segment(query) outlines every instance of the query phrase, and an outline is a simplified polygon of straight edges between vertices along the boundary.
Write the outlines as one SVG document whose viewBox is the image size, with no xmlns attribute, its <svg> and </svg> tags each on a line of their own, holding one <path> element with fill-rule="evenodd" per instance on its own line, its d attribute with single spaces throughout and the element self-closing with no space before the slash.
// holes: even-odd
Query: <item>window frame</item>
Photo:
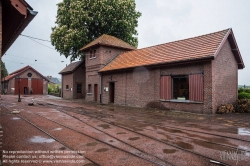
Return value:
<svg viewBox="0 0 250 166">
<path fill-rule="evenodd" d="M 163 102 L 170 102 L 197 103 L 204 103 L 204 76 L 203 72 L 201 73 L 193 74 L 173 75 L 161 75 L 160 78 L 160 98 L 159 100 Z M 174 87 L 173 78 L 178 78 L 178 77 L 182 78 L 184 77 L 188 77 L 188 100 L 178 99 L 173 99 L 174 97 Z"/>
<path fill-rule="evenodd" d="M 172 89 L 171 87 L 172 94 L 171 99 L 173 100 L 182 100 L 189 101 L 189 92 L 190 94 L 189 87 L 189 75 L 173 75 L 175 76 L 171 76 L 172 84 Z M 174 83 L 174 79 L 178 79 L 179 77 L 179 79 L 183 78 L 187 78 L 188 89 L 187 87 L 188 91 L 188 98 L 187 100 L 185 96 L 185 99 L 181 99 L 183 98 L 179 96 L 178 98 L 178 95 L 176 99 L 174 97 L 174 85 L 175 87 Z M 185 90 L 184 86 L 183 88 L 179 87 L 178 89 L 178 93 L 180 90 Z"/>
<path fill-rule="evenodd" d="M 88 89 L 87 94 L 92 94 L 92 84 L 88 84 L 88 88 L 87 91 Z"/>
</svg>

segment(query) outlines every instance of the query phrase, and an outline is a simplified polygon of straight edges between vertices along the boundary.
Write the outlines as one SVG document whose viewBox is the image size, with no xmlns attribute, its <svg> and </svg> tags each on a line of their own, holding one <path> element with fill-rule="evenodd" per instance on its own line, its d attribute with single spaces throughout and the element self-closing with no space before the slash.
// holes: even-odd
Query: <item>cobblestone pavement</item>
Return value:
<svg viewBox="0 0 250 166">
<path fill-rule="evenodd" d="M 250 161 L 250 114 L 206 115 L 167 110 L 135 108 L 109 105 L 104 105 L 93 103 L 88 103 L 82 100 L 66 100 L 48 95 L 44 96 L 35 95 L 31 96 L 21 96 L 22 101 L 17 103 L 17 96 L 11 95 L 4 95 L 1 100 L 0 121 L 3 132 L 0 136 L 0 148 L 2 145 L 2 151 L 0 155 L 3 165 L 83 165 L 87 166 L 96 165 L 144 165 L 176 165 L 180 166 L 191 165 L 244 165 L 248 165 Z M 33 99 L 35 105 L 29 106 Z"/>
</svg>

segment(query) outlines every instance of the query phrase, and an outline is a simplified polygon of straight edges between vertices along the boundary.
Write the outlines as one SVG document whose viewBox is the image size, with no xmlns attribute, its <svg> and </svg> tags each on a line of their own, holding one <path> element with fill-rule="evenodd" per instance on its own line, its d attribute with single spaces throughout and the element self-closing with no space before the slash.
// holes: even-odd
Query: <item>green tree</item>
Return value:
<svg viewBox="0 0 250 166">
<path fill-rule="evenodd" d="M 56 21 L 56 26 L 52 27 L 51 40 L 52 44 L 55 48 L 61 55 L 63 54 L 66 58 L 71 56 L 71 60 L 78 58 L 83 58 L 84 56 L 82 52 L 78 50 L 103 34 L 111 35 L 121 39 L 137 48 L 138 42 L 136 35 L 138 35 L 136 28 L 138 25 L 138 19 L 142 14 L 136 10 L 135 0 L 63 0 L 63 2 L 59 3 L 58 6 Z"/>
<path fill-rule="evenodd" d="M 1 61 L 1 78 L 3 78 L 7 76 L 8 74 L 8 72 L 5 66 L 5 63 Z"/>
</svg>

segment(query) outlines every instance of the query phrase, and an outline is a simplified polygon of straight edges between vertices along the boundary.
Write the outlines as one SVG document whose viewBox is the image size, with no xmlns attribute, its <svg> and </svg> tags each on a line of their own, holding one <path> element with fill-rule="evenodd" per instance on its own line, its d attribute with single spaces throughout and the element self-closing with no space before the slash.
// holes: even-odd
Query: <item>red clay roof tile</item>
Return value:
<svg viewBox="0 0 250 166">
<path fill-rule="evenodd" d="M 158 45 L 126 52 L 121 54 L 99 71 L 102 72 L 124 69 L 128 68 L 132 68 L 140 66 L 148 66 L 152 65 L 168 63 L 172 63 L 180 61 L 185 61 L 197 59 L 202 59 L 211 57 L 212 58 L 225 37 L 232 29 L 227 29 L 225 30 L 200 36 L 186 39 L 168 43 Z"/>
<path fill-rule="evenodd" d="M 81 47 L 80 51 L 84 51 L 90 48 L 91 47 L 98 45 L 103 45 L 115 47 L 122 48 L 129 50 L 133 50 L 136 49 L 136 48 L 125 42 L 124 41 L 113 36 L 107 35 L 105 34 L 101 36 L 88 44 L 82 48 Z"/>
</svg>

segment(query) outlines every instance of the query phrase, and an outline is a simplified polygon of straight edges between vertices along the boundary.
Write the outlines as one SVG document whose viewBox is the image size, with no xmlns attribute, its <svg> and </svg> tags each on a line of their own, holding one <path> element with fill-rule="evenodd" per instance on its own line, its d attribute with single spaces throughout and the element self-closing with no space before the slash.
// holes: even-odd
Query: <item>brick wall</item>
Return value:
<svg viewBox="0 0 250 166">
<path fill-rule="evenodd" d="M 41 76 L 32 70 L 30 69 L 28 69 L 28 70 L 21 74 L 20 77 L 21 78 L 28 78 L 28 76 L 26 75 L 29 73 L 31 73 L 33 75 L 30 77 L 29 78 L 40 78 L 43 79 Z"/>
<path fill-rule="evenodd" d="M 1 65 L 2 57 L 2 1 L 0 1 L 0 63 Z M 0 83 L 0 101 L 1 99 L 2 89 L 1 80 Z M 0 68 L 0 79 L 1 77 L 1 66 Z"/>
<path fill-rule="evenodd" d="M 43 93 L 44 95 L 48 95 L 48 80 L 47 82 L 44 78 L 43 81 Z"/>
<path fill-rule="evenodd" d="M 146 107 L 148 104 L 156 102 L 159 103 L 159 83 L 160 73 L 159 69 L 147 69 L 143 67 L 140 67 L 133 70 L 116 73 L 110 74 L 105 74 L 102 76 L 103 82 L 102 80 L 103 86 L 102 91 L 103 95 L 102 96 L 102 102 L 105 103 L 109 103 L 109 95 L 110 87 L 108 93 L 103 90 L 104 87 L 109 87 L 109 82 L 114 82 L 115 86 L 115 98 L 114 103 L 120 105 L 132 106 L 139 107 Z M 111 79 L 112 76 L 112 81 Z"/>
<path fill-rule="evenodd" d="M 113 73 L 107 74 L 103 74 L 102 77 L 103 81 L 102 82 L 102 102 L 105 104 L 109 103 L 109 91 L 107 92 L 104 91 L 104 87 L 109 87 L 109 82 L 115 82 L 115 99 L 114 103 L 120 105 L 132 106 L 137 107 L 158 107 L 166 109 L 187 111 L 191 112 L 202 113 L 211 113 L 212 103 L 212 85 L 211 62 L 203 62 L 201 63 L 192 64 L 186 65 L 178 65 L 165 67 L 151 68 L 152 69 L 142 67 L 136 68 L 133 70 Z M 160 75 L 173 75 L 171 76 L 183 75 L 196 74 L 204 72 L 204 94 L 205 94 L 203 103 L 193 103 L 160 101 Z"/>
<path fill-rule="evenodd" d="M 73 75 L 72 73 L 70 74 L 64 74 L 62 77 L 62 86 L 63 98 L 66 99 L 72 99 L 73 97 Z M 66 85 L 69 85 L 69 89 L 66 89 Z M 72 87 L 72 92 L 71 90 Z"/>
<path fill-rule="evenodd" d="M 237 100 L 238 92 L 238 67 L 237 62 L 231 50 L 231 49 L 230 45 L 228 41 L 226 41 L 216 58 L 212 62 L 212 70 L 213 86 L 212 90 L 213 94 L 213 113 L 215 113 L 218 106 L 222 104 L 232 103 L 236 101 Z"/>
<path fill-rule="evenodd" d="M 85 100 L 88 101 L 94 101 L 94 85 L 97 84 L 98 88 L 98 92 L 97 96 L 98 100 L 96 101 L 100 102 L 100 98 L 99 97 L 101 88 L 100 85 L 100 77 L 98 73 L 101 68 L 112 59 L 122 52 L 126 51 L 125 50 L 120 48 L 116 48 L 104 46 L 99 46 L 97 47 L 91 48 L 92 52 L 94 50 L 96 50 L 96 57 L 91 59 L 90 58 L 90 50 L 86 51 L 86 55 L 85 59 L 86 65 L 86 75 L 85 94 L 86 92 Z M 88 87 L 89 83 L 91 86 L 91 93 L 88 93 Z"/>
<path fill-rule="evenodd" d="M 85 98 L 85 94 L 86 78 L 85 76 L 86 70 L 84 62 L 82 65 L 77 68 L 74 72 L 74 77 L 73 81 L 74 79 L 73 92 L 73 98 Z M 77 96 L 77 84 L 82 84 L 82 94 L 81 96 Z"/>
<path fill-rule="evenodd" d="M 204 66 L 204 98 L 203 113 L 207 114 L 211 114 L 212 112 L 212 96 L 213 98 L 212 93 L 212 70 L 211 66 L 212 68 L 211 62 L 207 63 L 205 63 Z"/>
</svg>

